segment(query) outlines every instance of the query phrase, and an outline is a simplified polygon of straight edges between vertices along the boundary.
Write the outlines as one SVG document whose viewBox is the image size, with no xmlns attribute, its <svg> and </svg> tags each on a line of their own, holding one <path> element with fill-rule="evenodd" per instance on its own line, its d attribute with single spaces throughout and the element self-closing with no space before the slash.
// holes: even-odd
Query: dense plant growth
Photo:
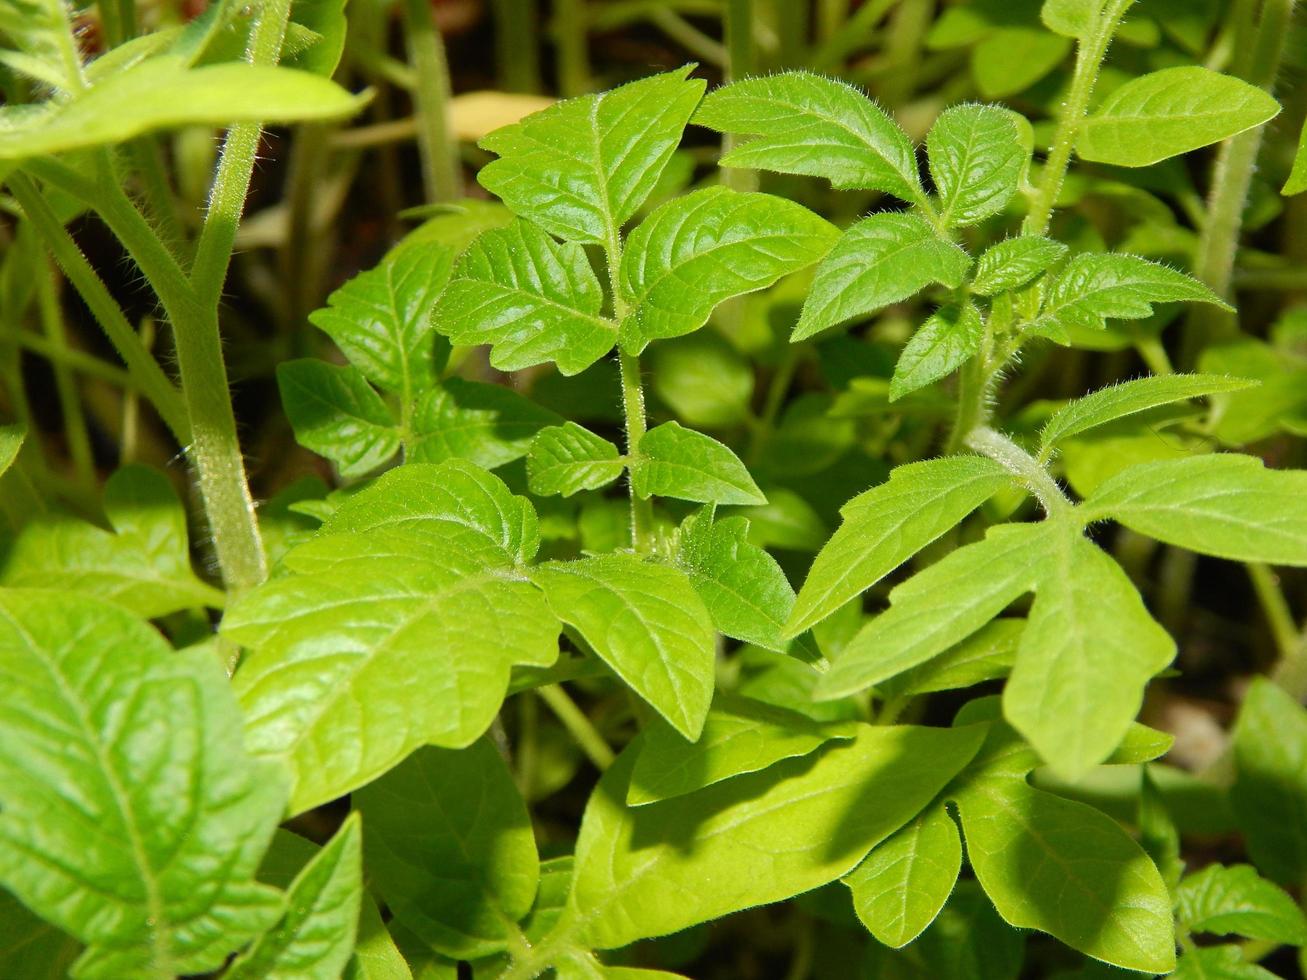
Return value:
<svg viewBox="0 0 1307 980">
<path fill-rule="evenodd" d="M 555 2 L 550 9 L 561 98 L 452 95 L 440 26 L 426 0 L 403 0 L 393 50 L 388 5 L 368 0 L 213 2 L 191 19 L 163 3 L 0 0 L 0 175 L 7 193 L 0 303 L 5 425 L 0 434 L 0 977 L 452 978 L 825 977 L 1269 977 L 1307 970 L 1307 634 L 1302 623 L 1307 557 L 1307 149 L 1302 32 L 1291 0 Z M 540 88 L 532 2 L 494 4 L 501 88 Z M 660 51 L 592 73 L 587 30 Z M 270 190 L 257 161 L 289 155 L 284 193 Z M 475 34 L 453 80 L 485 74 Z M 291 137 L 267 140 L 264 124 L 295 124 Z M 407 89 L 413 118 L 389 118 Z"/>
</svg>

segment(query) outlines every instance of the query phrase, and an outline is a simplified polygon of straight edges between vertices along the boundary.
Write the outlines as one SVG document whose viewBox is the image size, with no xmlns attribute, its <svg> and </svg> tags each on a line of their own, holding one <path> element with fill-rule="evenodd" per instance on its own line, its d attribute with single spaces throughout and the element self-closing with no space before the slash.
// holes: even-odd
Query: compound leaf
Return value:
<svg viewBox="0 0 1307 980">
<path fill-rule="evenodd" d="M 185 510 L 165 475 L 142 465 L 128 465 L 112 474 L 105 485 L 103 507 L 112 532 L 67 514 L 46 512 L 25 523 L 5 549 L 0 581 L 4 586 L 65 589 L 110 600 L 138 615 L 151 618 L 194 607 L 222 607 L 224 594 L 199 579 L 191 568 Z"/>
<path fill-rule="evenodd" d="M 637 456 L 631 461 L 632 486 L 641 497 L 662 496 L 705 503 L 733 505 L 761 505 L 767 502 L 744 464 L 729 448 L 707 435 L 684 427 L 673 420 L 649 430 L 640 441 Z"/>
<path fill-rule="evenodd" d="M 877 189 L 911 202 L 923 199 L 914 147 L 902 129 L 861 91 L 845 82 L 805 72 L 794 71 L 734 82 L 710 92 L 694 117 L 695 123 L 723 132 L 755 138 L 735 147 L 722 157 L 720 164 L 827 178 L 838 189 Z"/>
<path fill-rule="evenodd" d="M 1176 892 L 1176 914 L 1180 922 L 1192 930 L 1217 934 L 1229 934 L 1297 946 L 1307 944 L 1307 918 L 1292 897 L 1277 885 L 1263 878 L 1249 865 L 1225 866 L 1214 864 L 1182 880 Z"/>
<path fill-rule="evenodd" d="M 1256 385 L 1255 381 L 1218 375 L 1174 374 L 1142 378 L 1107 387 L 1072 401 L 1054 413 L 1047 421 L 1041 433 L 1041 456 L 1045 459 L 1057 442 L 1124 417 L 1166 404 L 1223 392 L 1242 390 Z"/>
<path fill-rule="evenodd" d="M 631 554 L 615 553 L 566 562 L 550 562 L 532 569 L 532 578 L 544 591 L 555 614 L 578 631 L 605 662 L 680 733 L 690 740 L 698 739 L 713 693 L 716 636 L 710 615 L 684 573 L 677 568 L 643 561 Z"/>
<path fill-rule="evenodd" d="M 559 243 L 530 221 L 517 220 L 508 226 L 483 233 L 459 259 L 449 285 L 438 302 L 434 316 L 436 327 L 458 345 L 491 344 L 490 362 L 502 371 L 513 371 L 553 360 L 564 375 L 577 374 L 609 352 L 617 341 L 617 324 L 600 315 L 604 294 L 583 249 L 577 244 Z"/>
<path fill-rule="evenodd" d="M 365 846 L 370 879 L 398 921 L 429 945 L 452 958 L 476 958 L 503 950 L 515 923 L 531 909 L 539 880 L 539 863 L 529 814 L 504 760 L 492 742 L 483 737 L 465 749 L 453 750 L 424 747 L 354 796 L 355 804 L 362 812 L 368 828 Z"/>
<path fill-rule="evenodd" d="M 328 844 L 319 850 L 297 875 L 287 891 L 286 915 L 233 963 L 225 977 L 237 980 L 338 980 L 353 954 L 363 895 L 361 837 L 358 818 L 348 818 Z"/>
<path fill-rule="evenodd" d="M 985 251 L 977 261 L 971 287 L 973 292 L 987 296 L 1019 288 L 1060 261 L 1069 249 L 1063 243 L 1040 236 L 1021 236 L 1000 241 Z"/>
<path fill-rule="evenodd" d="M 527 476 L 531 491 L 539 496 L 559 494 L 570 496 L 582 490 L 599 489 L 611 483 L 621 476 L 625 466 L 615 445 L 573 422 L 568 421 L 560 425 L 543 429 L 537 433 L 531 444 L 527 457 Z"/>
<path fill-rule="evenodd" d="M 925 321 L 913 335 L 900 353 L 889 388 L 890 401 L 894 401 L 950 374 L 979 352 L 984 336 L 984 323 L 976 306 L 968 303 L 943 307 Z"/>
<path fill-rule="evenodd" d="M 1082 159 L 1139 168 L 1214 143 L 1267 122 L 1278 114 L 1281 106 L 1267 92 L 1242 80 L 1197 66 L 1183 66 L 1163 69 L 1132 79 L 1112 92 L 1082 124 L 1075 148 Z"/>
<path fill-rule="evenodd" d="M 751 699 L 718 693 L 697 742 L 689 742 L 668 725 L 657 722 L 646 727 L 625 799 L 628 806 L 638 806 L 693 792 L 735 776 L 762 770 L 780 761 L 809 754 L 832 739 L 854 738 L 857 729 L 851 724 L 821 724 L 798 714 Z"/>
<path fill-rule="evenodd" d="M 217 970 L 234 949 L 276 921 L 283 911 L 280 892 L 256 883 L 253 874 L 283 812 L 286 788 L 276 768 L 250 759 L 242 745 L 240 716 L 220 664 L 210 651 L 174 652 L 154 629 L 113 604 L 63 593 L 6 589 L 0 596 L 0 703 L 0 882 L 38 914 L 88 945 L 71 972 L 84 980 L 110 980 L 130 976 L 162 978 Z"/>
<path fill-rule="evenodd" d="M 1109 517 L 1140 533 L 1175 546 L 1228 559 L 1300 566 L 1307 565 L 1307 472 L 1267 470 L 1260 459 L 1242 454 L 1213 454 L 1140 464 L 1127 468 L 1098 487 L 1081 508 L 1083 521 Z"/>
<path fill-rule="evenodd" d="M 571 241 L 607 245 L 619 228 L 632 217 L 650 194 L 679 143 L 684 128 L 702 97 L 705 82 L 687 77 L 693 64 L 604 92 L 566 100 L 485 136 L 478 145 L 500 156 L 479 171 L 477 180 L 520 216 L 529 217 L 548 232 Z"/>
<path fill-rule="evenodd" d="M 560 417 L 505 386 L 471 381 L 460 378 L 449 378 L 422 396 L 414 408 L 411 421 L 411 434 L 406 457 L 408 462 L 439 463 L 452 459 L 466 459 L 489 470 L 525 456 L 535 435 L 547 426 L 561 422 Z"/>
<path fill-rule="evenodd" d="M 885 306 L 905 300 L 933 282 L 955 289 L 961 282 L 971 261 L 962 249 L 940 237 L 925 219 L 909 213 L 877 213 L 852 225 L 816 269 L 814 280 L 791 340 L 803 340 L 829 327 L 877 312 Z"/>
<path fill-rule="evenodd" d="M 941 221 L 947 228 L 974 224 L 1002 210 L 1016 193 L 1028 158 L 1022 134 L 1023 120 L 1014 112 L 994 106 L 963 105 L 946 109 L 937 119 L 927 136 L 929 164 L 939 200 Z"/>
<path fill-rule="evenodd" d="M 782 276 L 797 271 L 820 259 L 834 244 L 840 233 L 833 225 L 798 204 L 766 194 L 738 192 L 719 186 L 696 191 L 660 206 L 629 235 L 622 258 L 619 287 L 623 303 L 629 311 L 621 325 L 622 349 L 638 354 L 651 340 L 685 335 L 703 326 L 714 308 L 723 300 L 769 286 Z"/>
<path fill-rule="evenodd" d="M 841 510 L 844 522 L 818 554 L 801 589 L 784 631 L 793 636 L 822 621 L 962 520 L 979 505 L 1011 481 L 1006 471 L 997 463 L 979 456 L 956 456 L 910 464 L 893 469 L 888 481 L 850 500 Z"/>
<path fill-rule="evenodd" d="M 283 405 L 298 442 L 306 448 L 337 463 L 343 477 L 357 476 L 375 469 L 395 455 L 400 445 L 399 431 L 388 407 L 359 370 L 350 365 L 338 366 L 314 359 L 298 359 L 278 364 L 276 374 Z"/>
<path fill-rule="evenodd" d="M 1307 873 L 1307 709 L 1266 678 L 1255 678 L 1247 693 L 1235 727 L 1233 742 L 1236 778 L 1230 794 L 1239 827 L 1246 839 L 1249 855 L 1262 873 L 1283 884 L 1296 887 Z"/>
<path fill-rule="evenodd" d="M 976 753 L 982 729 L 858 726 L 856 737 L 692 793 L 637 807 L 624 807 L 638 742 L 605 774 L 587 806 L 576 850 L 576 872 L 568 911 L 560 927 L 594 948 L 615 948 L 644 937 L 662 935 L 745 908 L 780 901 L 829 882 L 849 872 L 870 849 L 918 813 Z"/>
<path fill-rule="evenodd" d="M 451 461 L 440 465 L 412 464 L 390 471 L 340 505 L 315 538 L 293 549 L 282 560 L 289 572 L 248 593 L 224 618 L 224 635 L 250 648 L 233 682 L 246 713 L 247 742 L 257 754 L 284 758 L 295 777 L 292 812 L 301 812 L 367 783 L 423 744 L 462 748 L 482 734 L 498 712 L 513 664 L 548 666 L 556 657 L 559 625 L 537 589 L 519 571 L 538 546 L 535 514 L 525 499 L 513 496 L 501 481 L 466 461 Z"/>
<path fill-rule="evenodd" d="M 311 313 L 308 320 L 331 337 L 344 354 L 369 380 L 409 401 L 435 381 L 437 372 L 435 338 L 430 319 L 432 307 L 450 275 L 451 251 L 436 247 L 395 249 L 374 268 L 359 274 L 328 296 L 328 306 Z"/>
</svg>

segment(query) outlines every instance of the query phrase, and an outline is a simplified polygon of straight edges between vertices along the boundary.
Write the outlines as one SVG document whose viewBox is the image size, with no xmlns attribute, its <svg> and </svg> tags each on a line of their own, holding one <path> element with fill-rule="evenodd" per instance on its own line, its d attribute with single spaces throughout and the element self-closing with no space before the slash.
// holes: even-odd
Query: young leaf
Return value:
<svg viewBox="0 0 1307 980">
<path fill-rule="evenodd" d="M 860 91 L 845 82 L 795 70 L 765 77 L 744 79 L 717 89 L 706 97 L 692 121 L 721 132 L 756 138 L 737 146 L 721 158 L 720 165 L 752 168 L 827 178 L 838 189 L 877 189 L 915 203 L 923 199 L 914 147 L 908 137 L 891 118 Z"/>
<path fill-rule="evenodd" d="M 711 618 L 683 572 L 673 567 L 643 561 L 631 554 L 616 553 L 566 562 L 550 562 L 532 569 L 532 578 L 544 591 L 556 616 L 576 629 L 615 672 L 687 739 L 698 739 L 713 693 L 716 637 Z"/>
<path fill-rule="evenodd" d="M 1233 737 L 1236 777 L 1230 796 L 1239 826 L 1246 838 L 1249 856 L 1265 875 L 1286 885 L 1297 886 L 1307 875 L 1307 820 L 1301 819 L 1307 812 L 1307 709 L 1267 679 L 1255 678 L 1240 710 Z"/>
<path fill-rule="evenodd" d="M 851 889 L 854 908 L 860 920 L 880 943 L 897 949 L 916 939 L 936 917 L 944 906 L 957 880 L 962 860 L 961 839 L 956 825 L 942 804 L 932 804 L 910 823 L 873 849 L 867 857 L 843 882 Z"/>
<path fill-rule="evenodd" d="M 461 751 L 424 747 L 378 780 L 355 793 L 354 800 L 366 823 L 365 849 L 370 879 L 397 920 L 436 950 L 455 958 L 478 958 L 504 949 L 515 923 L 531 909 L 539 878 L 537 852 L 529 815 L 500 752 L 484 737 Z"/>
<path fill-rule="evenodd" d="M 1023 144 L 1020 117 L 1014 112 L 994 106 L 963 105 L 953 107 L 940 114 L 927 136 L 929 164 L 939 200 L 941 222 L 948 227 L 971 225 L 1001 211 L 1016 193 L 1028 156 Z"/>
<path fill-rule="evenodd" d="M 619 286 L 623 302 L 630 311 L 620 324 L 622 349 L 638 354 L 651 340 L 686 335 L 702 327 L 715 307 L 723 300 L 769 286 L 782 276 L 800 270 L 825 256 L 840 235 L 833 225 L 799 205 L 771 195 L 739 192 L 719 186 L 696 191 L 660 206 L 629 235 L 622 258 Z"/>
<path fill-rule="evenodd" d="M 170 482 L 160 473 L 142 465 L 129 465 L 115 472 L 105 484 L 103 507 L 112 532 L 69 515 L 46 511 L 25 524 L 4 549 L 0 585 L 17 588 L 51 588 L 79 592 L 109 600 L 143 617 L 157 617 L 184 609 L 207 606 L 222 607 L 224 595 L 199 579 L 191 568 L 185 511 Z"/>
<path fill-rule="evenodd" d="M 364 785 L 424 743 L 459 749 L 483 734 L 500 708 L 512 664 L 547 666 L 556 658 L 559 625 L 538 591 L 518 571 L 538 547 L 535 513 L 524 499 L 512 496 L 502 482 L 468 462 L 452 461 L 439 465 L 411 464 L 391 471 L 341 504 L 316 537 L 283 558 L 287 572 L 247 594 L 224 617 L 224 635 L 250 648 L 232 682 L 246 712 L 246 738 L 253 752 L 285 758 L 295 779 L 291 810 L 298 813 Z"/>
<path fill-rule="evenodd" d="M 357 275 L 327 297 L 329 305 L 310 314 L 309 321 L 329 335 L 353 365 L 371 381 L 409 401 L 436 380 L 435 339 L 430 320 L 432 306 L 451 273 L 451 253 L 444 248 L 397 248 L 374 268 Z"/>
<path fill-rule="evenodd" d="M 478 145 L 500 156 L 480 170 L 477 180 L 517 214 L 531 219 L 550 233 L 571 241 L 607 245 L 623 224 L 633 216 L 651 192 L 680 140 L 685 126 L 703 94 L 705 82 L 688 78 L 691 66 L 640 80 L 603 93 L 566 100 L 485 136 Z"/>
<path fill-rule="evenodd" d="M 972 303 L 943 307 L 925 321 L 904 347 L 896 364 L 889 390 L 891 402 L 948 375 L 978 353 L 983 341 L 985 327 L 978 310 Z"/>
<path fill-rule="evenodd" d="M 933 282 L 954 288 L 960 284 L 971 261 L 962 249 L 940 237 L 925 219 L 906 213 L 879 213 L 853 224 L 817 268 L 814 281 L 791 340 L 797 342 L 838 324 L 876 312 L 888 305 L 907 299 Z"/>
<path fill-rule="evenodd" d="M 408 462 L 439 463 L 452 459 L 465 459 L 489 470 L 525 456 L 536 434 L 545 427 L 561 422 L 560 417 L 505 386 L 450 377 L 422 396 L 414 408 L 411 421 L 412 433 L 406 458 Z"/>
<path fill-rule="evenodd" d="M 362 897 L 362 871 L 361 836 L 357 817 L 349 817 L 326 846 L 319 850 L 293 881 L 287 893 L 287 910 L 281 921 L 264 934 L 223 975 L 230 980 L 254 980 L 271 977 L 294 977 L 306 980 L 335 980 L 340 977 L 354 950 Z"/>
<path fill-rule="evenodd" d="M 240 716 L 220 664 L 210 651 L 174 652 L 155 630 L 114 604 L 49 591 L 4 590 L 0 600 L 0 774 L 0 883 L 38 914 L 87 945 L 72 974 L 90 980 L 200 973 L 218 969 L 230 952 L 280 918 L 281 894 L 254 881 L 254 873 L 284 809 L 285 789 L 276 767 L 251 760 L 242 745 Z"/>
<path fill-rule="evenodd" d="M 1018 524 L 992 527 L 984 539 L 961 547 L 890 591 L 890 608 L 862 628 L 818 683 L 813 696 L 819 700 L 831 700 L 857 693 L 927 661 L 979 630 L 1019 596 L 1033 588 L 1037 577 L 1031 558 L 1042 551 L 1048 530 L 1040 525 Z"/>
<path fill-rule="evenodd" d="M 1052 282 L 1041 312 L 1028 328 L 1031 333 L 1046 336 L 1058 343 L 1067 343 L 1067 329 L 1074 328 L 1102 330 L 1106 319 L 1144 319 L 1152 314 L 1152 303 L 1180 301 L 1206 302 L 1229 309 L 1224 303 L 1202 283 L 1186 275 L 1134 255 L 1099 253 L 1085 253 L 1074 257 Z"/>
<path fill-rule="evenodd" d="M 730 449 L 707 435 L 685 428 L 674 420 L 650 429 L 640 441 L 637 454 L 631 464 L 632 484 L 640 497 L 663 496 L 706 503 L 749 505 L 765 504 L 766 500 L 744 465 Z"/>
<path fill-rule="evenodd" d="M 1113 91 L 1082 124 L 1076 145 L 1077 154 L 1083 159 L 1129 167 L 1142 167 L 1214 143 L 1265 123 L 1279 113 L 1281 107 L 1266 91 L 1237 78 L 1194 65 L 1163 69 L 1132 79 Z"/>
<path fill-rule="evenodd" d="M 1109 517 L 1140 533 L 1175 546 L 1228 559 L 1300 566 L 1307 565 L 1307 472 L 1268 470 L 1258 458 L 1236 454 L 1213 454 L 1138 464 L 1105 481 L 1086 501 L 1078 515 L 1085 522 Z"/>
<path fill-rule="evenodd" d="M 1175 655 L 1175 645 L 1166 631 L 1151 618 L 1131 580 L 1115 561 L 1082 536 L 1079 526 L 1062 521 L 1044 537 L 1042 553 L 1029 557 L 1039 564 L 1037 592 L 1020 644 L 1017 660 L 1003 693 L 1004 716 L 1033 745 L 1058 774 L 1074 779 L 1104 760 L 1121 741 L 1142 704 L 1144 687 L 1152 676 L 1168 665 Z"/>
<path fill-rule="evenodd" d="M 543 496 L 558 494 L 570 496 L 582 490 L 599 489 L 611 483 L 621 476 L 625 466 L 615 445 L 573 422 L 568 422 L 540 430 L 532 441 L 527 457 L 527 477 L 532 493 Z"/>
<path fill-rule="evenodd" d="M 357 112 L 368 100 L 353 95 L 330 80 L 305 72 L 286 68 L 230 63 L 189 68 L 181 58 L 161 54 L 111 74 L 75 98 L 63 103 L 46 102 L 40 111 L 27 113 L 0 130 L 0 160 L 15 160 L 125 142 L 153 130 L 196 125 L 218 127 L 240 122 L 292 122 L 341 118 Z"/>
<path fill-rule="evenodd" d="M 796 635 L 823 620 L 950 529 L 1011 480 L 1006 471 L 996 462 L 977 456 L 958 456 L 915 463 L 893 469 L 888 481 L 854 498 L 842 507 L 844 522 L 821 550 L 809 571 L 785 629 L 786 635 Z"/>
<path fill-rule="evenodd" d="M 956 793 L 969 860 L 981 884 L 1002 917 L 1012 926 L 1044 930 L 1073 948 L 1118 967 L 1158 974 L 1168 973 L 1175 965 L 1175 940 L 1170 898 L 1165 885 L 1149 858 L 1115 821 L 1092 807 L 1031 788 L 1022 778 L 994 778 L 975 781 Z"/>
<path fill-rule="evenodd" d="M 627 751 L 605 775 L 588 803 L 576 849 L 576 871 L 568 912 L 560 927 L 594 948 L 617 948 L 644 937 L 662 935 L 743 909 L 782 900 L 834 880 L 852 869 L 869 849 L 907 822 L 972 758 L 978 746 L 980 730 L 860 726 L 856 739 L 819 749 L 815 755 L 779 762 L 762 771 L 729 779 L 693 793 L 634 808 L 623 807 L 637 747 Z"/>
<path fill-rule="evenodd" d="M 1254 868 L 1248 865 L 1225 866 L 1214 864 L 1183 880 L 1176 891 L 1176 912 L 1178 920 L 1190 930 L 1223 935 L 1228 934 L 1297 946 L 1307 944 L 1307 918 L 1292 897 L 1278 886 L 1259 876 Z"/>
<path fill-rule="evenodd" d="M 342 477 L 358 476 L 374 470 L 395 455 L 400 445 L 398 430 L 389 408 L 356 367 L 329 364 L 315 359 L 300 359 L 279 363 L 276 372 L 283 405 L 298 442 L 306 448 L 337 463 Z"/>
<path fill-rule="evenodd" d="M 1046 423 L 1041 433 L 1041 458 L 1046 459 L 1057 443 L 1109 422 L 1165 404 L 1254 386 L 1256 382 L 1245 379 L 1213 375 L 1193 375 L 1176 374 L 1142 378 L 1107 387 L 1072 401 L 1053 414 Z"/>
<path fill-rule="evenodd" d="M 508 372 L 553 360 L 564 375 L 575 375 L 609 352 L 617 340 L 617 324 L 599 315 L 604 295 L 583 249 L 577 244 L 559 243 L 529 221 L 518 220 L 506 227 L 486 232 L 460 257 L 450 283 L 437 304 L 433 319 L 438 329 L 458 345 L 491 344 L 491 365 Z"/>
<path fill-rule="evenodd" d="M 794 604 L 794 593 L 783 570 L 770 554 L 748 540 L 749 521 L 741 516 L 715 520 L 706 508 L 687 519 L 682 528 L 676 559 L 708 609 L 716 627 L 724 635 L 771 650 L 784 653 L 790 646 L 782 636 L 782 628 Z M 798 641 L 806 651 L 809 644 Z"/>
<path fill-rule="evenodd" d="M 785 759 L 805 756 L 832 740 L 853 738 L 857 732 L 851 724 L 822 725 L 803 716 L 758 701 L 718 693 L 697 742 L 689 742 L 668 725 L 656 722 L 645 729 L 626 797 L 627 806 L 638 806 L 690 793 L 733 777 L 762 770 Z"/>
<path fill-rule="evenodd" d="M 972 291 L 980 295 L 989 296 L 1019 288 L 1060 261 L 1068 249 L 1063 243 L 1039 236 L 1022 236 L 1003 240 L 987 249 L 977 261 L 971 286 Z"/>
</svg>

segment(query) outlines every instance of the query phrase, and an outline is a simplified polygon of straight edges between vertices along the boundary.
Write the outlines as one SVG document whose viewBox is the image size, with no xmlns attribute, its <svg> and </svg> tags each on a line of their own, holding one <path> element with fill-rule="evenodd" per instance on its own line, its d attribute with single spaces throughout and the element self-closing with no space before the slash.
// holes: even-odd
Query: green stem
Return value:
<svg viewBox="0 0 1307 980">
<path fill-rule="evenodd" d="M 1037 460 L 1005 435 L 987 427 L 978 427 L 966 438 L 966 445 L 978 453 L 996 461 L 1023 482 L 1038 500 L 1048 516 L 1053 517 L 1070 509 L 1073 505 L 1062 489 Z"/>
<path fill-rule="evenodd" d="M 538 688 L 536 692 L 563 725 L 594 765 L 601 771 L 605 770 L 615 761 L 616 755 L 582 710 L 575 703 L 562 687 L 554 684 Z"/>
<path fill-rule="evenodd" d="M 507 92 L 538 93 L 541 89 L 538 49 L 535 42 L 538 31 L 539 14 L 537 0 L 493 0 L 497 65 L 500 84 Z"/>
<path fill-rule="evenodd" d="M 901 105 L 912 95 L 917 86 L 922 44 L 934 18 L 935 0 L 913 0 L 899 5 L 891 20 L 886 41 L 885 60 L 890 69 L 885 76 L 880 94 L 885 102 L 892 106 Z"/>
<path fill-rule="evenodd" d="M 0 340 L 11 343 L 40 355 L 53 364 L 121 388 L 126 391 L 138 392 L 142 389 L 138 379 L 122 369 L 85 352 L 50 340 L 24 330 L 10 330 L 0 327 Z"/>
<path fill-rule="evenodd" d="M 565 98 L 577 96 L 589 91 L 591 86 L 588 44 L 588 30 L 585 0 L 555 0 L 552 29 L 557 49 L 558 85 L 560 94 Z"/>
<path fill-rule="evenodd" d="M 1291 659 L 1300 655 L 1300 636 L 1292 612 L 1273 569 L 1262 563 L 1248 563 L 1245 567 L 1271 632 L 1281 659 Z"/>
<path fill-rule="evenodd" d="M 52 361 L 56 391 L 63 420 L 65 435 L 78 483 L 85 488 L 93 488 L 95 484 L 95 466 L 85 418 L 75 382 L 67 365 Z M 52 347 L 66 350 L 68 346 L 56 285 L 55 271 L 43 259 L 37 286 L 39 312 L 45 338 Z"/>
<path fill-rule="evenodd" d="M 813 69 L 820 71 L 836 68 L 851 54 L 869 41 L 875 29 L 899 0 L 866 0 L 847 21 L 842 21 L 835 32 L 825 37 L 822 44 L 811 59 Z"/>
<path fill-rule="evenodd" d="M 655 6 L 648 11 L 649 22 L 683 47 L 696 58 L 713 65 L 720 66 L 727 62 L 728 55 L 724 46 L 700 30 L 677 12 L 665 7 Z"/>
<path fill-rule="evenodd" d="M 448 115 L 448 104 L 451 90 L 443 40 L 435 24 L 430 0 L 403 0 L 402 7 L 410 61 L 416 74 L 415 107 L 418 124 L 418 143 L 422 166 L 424 188 L 428 202 L 450 201 L 460 196 L 459 162 L 456 142 L 452 136 Z"/>
<path fill-rule="evenodd" d="M 756 55 L 753 37 L 754 8 L 753 0 L 727 0 L 723 25 L 727 49 L 726 78 L 727 82 L 739 80 L 756 72 Z M 757 191 L 758 179 L 756 172 L 747 168 L 728 167 L 723 170 L 722 181 L 725 186 L 738 191 Z M 722 155 L 727 154 L 739 141 L 737 136 L 728 133 L 722 136 Z"/>
<path fill-rule="evenodd" d="M 187 238 L 178 215 L 157 139 L 154 135 L 146 135 L 127 143 L 126 151 L 133 170 L 139 179 L 146 214 L 159 237 L 168 245 L 180 262 L 189 262 Z"/>
<path fill-rule="evenodd" d="M 1102 64 L 1118 24 L 1134 0 L 1109 0 L 1085 38 L 1078 42 L 1076 63 L 1069 92 L 1061 111 L 1033 204 L 1024 224 L 1025 234 L 1042 235 L 1048 230 L 1053 208 L 1063 184 L 1081 124 L 1087 112 Z"/>
<path fill-rule="evenodd" d="M 953 424 L 944 451 L 946 455 L 955 454 L 963 448 L 969 435 L 985 421 L 985 408 L 988 396 L 988 386 L 985 369 L 980 356 L 975 356 L 965 363 L 959 373 L 958 402 Z"/>
<path fill-rule="evenodd" d="M 122 359 L 140 390 L 148 399 L 182 446 L 189 443 L 191 428 L 185 404 L 179 392 L 143 345 L 118 305 L 65 228 L 28 177 L 20 172 L 8 177 L 9 188 L 69 281 L 73 284 Z"/>
</svg>

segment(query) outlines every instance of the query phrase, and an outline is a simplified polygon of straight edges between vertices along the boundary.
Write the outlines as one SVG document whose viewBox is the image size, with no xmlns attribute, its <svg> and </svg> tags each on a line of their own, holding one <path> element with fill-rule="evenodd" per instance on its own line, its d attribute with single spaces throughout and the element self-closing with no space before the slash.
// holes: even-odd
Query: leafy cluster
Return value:
<svg viewBox="0 0 1307 980">
<path fill-rule="evenodd" d="M 1047 134 L 1006 106 L 962 102 L 936 112 L 921 145 L 854 84 L 801 69 L 743 78 L 708 90 L 691 65 L 553 104 L 483 136 L 479 184 L 497 200 L 465 200 L 432 216 L 307 317 L 336 352 L 278 361 L 276 381 L 293 436 L 339 479 L 291 484 L 246 517 L 266 576 L 218 547 L 224 588 L 194 570 L 184 502 L 158 470 L 126 464 L 81 508 L 44 506 L 22 425 L 0 428 L 0 500 L 8 517 L 0 580 L 0 975 L 120 980 L 215 973 L 228 978 L 646 978 L 640 944 L 788 899 L 860 936 L 847 976 L 1016 978 L 1033 932 L 1053 937 L 1067 978 L 1119 970 L 1192 977 L 1264 978 L 1254 953 L 1307 942 L 1307 719 L 1292 680 L 1253 679 L 1236 720 L 1222 786 L 1159 764 L 1174 737 L 1138 720 L 1151 684 L 1171 672 L 1178 648 L 1121 541 L 1264 567 L 1307 567 L 1307 473 L 1234 450 L 1280 430 L 1303 432 L 1301 329 L 1205 346 L 1190 372 L 1159 371 L 1053 404 L 1002 406 L 996 397 L 1025 356 L 1149 339 L 1183 310 L 1233 313 L 1227 287 L 1053 223 L 1069 160 L 1143 168 L 1262 127 L 1281 107 L 1263 87 L 1192 64 L 1161 66 L 1089 99 L 1127 0 L 1047 0 L 1035 27 L 952 5 L 930 34 L 940 50 L 968 44 L 983 95 L 1015 94 L 1076 49 L 1070 106 Z M 0 165 L 26 229 L 0 279 L 18 279 L 16 255 L 56 256 L 194 462 L 215 538 L 233 477 L 217 451 L 232 408 L 204 403 L 203 356 L 221 358 L 205 228 L 190 255 L 116 179 L 138 136 L 181 125 L 240 125 L 342 117 L 360 102 L 328 79 L 344 42 L 344 16 L 308 4 L 272 43 L 295 68 L 233 60 L 262 43 L 235 4 L 219 3 L 188 26 L 139 36 L 86 63 L 63 4 L 0 0 L 5 63 L 46 97 L 0 108 Z M 64 227 L 86 210 L 102 218 L 141 268 L 177 334 L 180 391 L 147 353 Z M 1211 807 L 1246 839 L 1249 862 L 1186 867 L 1179 838 Z M 575 775 L 582 751 L 600 772 L 574 828 L 538 807 Z M 725 137 L 720 167 L 688 190 L 685 134 Z M 811 187 L 792 178 L 819 178 L 854 202 L 848 223 L 818 215 Z M 806 350 L 838 392 L 787 397 Z M 744 351 L 765 362 L 773 385 L 757 413 Z M 860 329 L 897 321 L 894 343 L 864 343 Z M 992 59 L 1021 45 L 1031 57 L 995 77 Z M 760 170 L 774 193 L 740 188 Z M 540 727 L 541 702 L 562 727 Z"/>
</svg>

